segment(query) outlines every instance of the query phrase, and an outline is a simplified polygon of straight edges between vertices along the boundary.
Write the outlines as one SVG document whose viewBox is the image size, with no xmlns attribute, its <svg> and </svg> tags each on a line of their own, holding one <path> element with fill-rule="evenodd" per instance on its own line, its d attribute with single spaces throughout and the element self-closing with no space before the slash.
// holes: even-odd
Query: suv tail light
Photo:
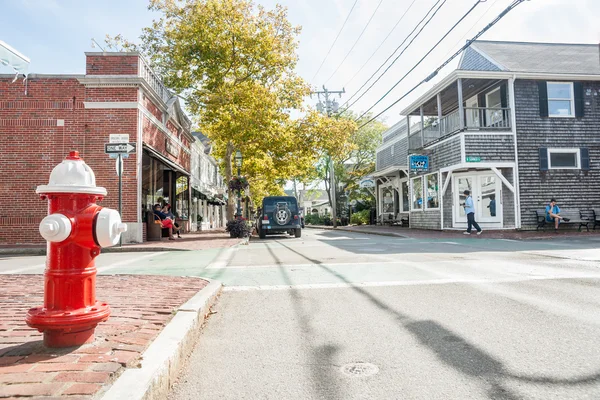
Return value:
<svg viewBox="0 0 600 400">
<path fill-rule="evenodd" d="M 294 215 L 294 219 L 297 220 L 298 219 L 298 215 Z"/>
<path fill-rule="evenodd" d="M 263 220 L 268 220 L 269 219 L 268 215 L 264 215 Z"/>
</svg>

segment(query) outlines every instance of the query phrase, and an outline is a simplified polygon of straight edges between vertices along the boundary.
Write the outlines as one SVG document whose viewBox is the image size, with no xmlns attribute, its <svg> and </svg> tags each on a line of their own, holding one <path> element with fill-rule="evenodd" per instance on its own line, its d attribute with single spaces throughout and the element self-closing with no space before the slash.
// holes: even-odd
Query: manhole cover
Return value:
<svg viewBox="0 0 600 400">
<path fill-rule="evenodd" d="M 341 370 L 345 375 L 355 377 L 363 377 L 375 375 L 379 372 L 379 368 L 375 365 L 370 363 L 360 362 L 350 363 L 342 366 Z"/>
</svg>

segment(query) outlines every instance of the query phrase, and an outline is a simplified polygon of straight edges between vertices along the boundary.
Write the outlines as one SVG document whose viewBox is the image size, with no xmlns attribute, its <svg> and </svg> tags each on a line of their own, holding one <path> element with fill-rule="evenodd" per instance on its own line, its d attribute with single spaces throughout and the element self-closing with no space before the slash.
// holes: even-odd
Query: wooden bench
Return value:
<svg viewBox="0 0 600 400">
<path fill-rule="evenodd" d="M 581 231 L 582 227 L 586 227 L 586 228 L 589 233 L 589 223 L 591 222 L 589 218 L 584 216 L 580 210 L 561 210 L 560 215 L 561 217 L 569 219 L 569 222 L 562 220 L 560 225 L 567 224 L 579 224 L 578 231 Z M 535 211 L 537 220 L 537 226 L 536 230 L 542 229 L 543 230 L 547 224 L 553 226 L 553 222 L 546 221 L 546 209 L 540 209 Z"/>
<path fill-rule="evenodd" d="M 147 241 L 161 241 L 165 238 L 169 238 L 169 228 L 164 228 L 159 224 L 153 222 L 160 219 L 152 212 L 146 212 L 147 234 Z"/>
</svg>

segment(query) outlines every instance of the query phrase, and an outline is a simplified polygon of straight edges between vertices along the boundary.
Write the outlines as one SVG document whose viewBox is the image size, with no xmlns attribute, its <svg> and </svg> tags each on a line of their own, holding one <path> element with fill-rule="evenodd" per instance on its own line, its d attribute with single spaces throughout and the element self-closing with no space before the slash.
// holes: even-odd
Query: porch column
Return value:
<svg viewBox="0 0 600 400">
<path fill-rule="evenodd" d="M 423 107 L 421 104 L 420 109 L 421 128 L 421 147 L 424 147 L 424 114 Z"/>
<path fill-rule="evenodd" d="M 438 119 L 438 125 L 440 136 L 440 138 L 443 134 L 442 124 L 441 122 L 443 113 L 442 112 L 442 108 L 441 93 L 438 93 L 437 95 L 437 99 Z"/>
<path fill-rule="evenodd" d="M 462 78 L 458 78 L 457 83 L 458 96 L 459 114 L 459 118 L 460 128 L 462 131 L 465 127 L 465 119 L 463 101 L 462 82 Z"/>
</svg>

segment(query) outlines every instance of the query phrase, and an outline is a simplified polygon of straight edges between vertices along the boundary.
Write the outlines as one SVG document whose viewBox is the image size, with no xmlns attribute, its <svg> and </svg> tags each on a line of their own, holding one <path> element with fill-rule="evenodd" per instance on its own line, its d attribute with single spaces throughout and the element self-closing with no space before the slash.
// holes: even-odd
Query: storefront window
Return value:
<svg viewBox="0 0 600 400">
<path fill-rule="evenodd" d="M 417 211 L 422 210 L 423 202 L 423 178 L 421 177 L 411 179 L 412 191 L 412 210 Z"/>
<path fill-rule="evenodd" d="M 426 176 L 427 199 L 426 206 L 427 209 L 432 209 L 439 208 L 438 182 L 438 174 L 434 173 Z"/>
<path fill-rule="evenodd" d="M 176 199 L 175 206 L 176 214 L 179 218 L 184 219 L 188 219 L 189 213 L 189 199 L 188 180 L 188 176 L 182 175 L 177 178 L 176 185 Z"/>
<path fill-rule="evenodd" d="M 408 212 L 409 210 L 410 203 L 409 202 L 409 196 L 408 181 L 404 181 L 401 185 L 402 191 L 402 211 L 404 212 Z"/>
<path fill-rule="evenodd" d="M 382 200 L 383 198 L 382 211 L 384 213 L 393 213 L 394 203 L 394 199 L 392 191 L 392 189 L 387 187 L 382 189 Z"/>
</svg>

